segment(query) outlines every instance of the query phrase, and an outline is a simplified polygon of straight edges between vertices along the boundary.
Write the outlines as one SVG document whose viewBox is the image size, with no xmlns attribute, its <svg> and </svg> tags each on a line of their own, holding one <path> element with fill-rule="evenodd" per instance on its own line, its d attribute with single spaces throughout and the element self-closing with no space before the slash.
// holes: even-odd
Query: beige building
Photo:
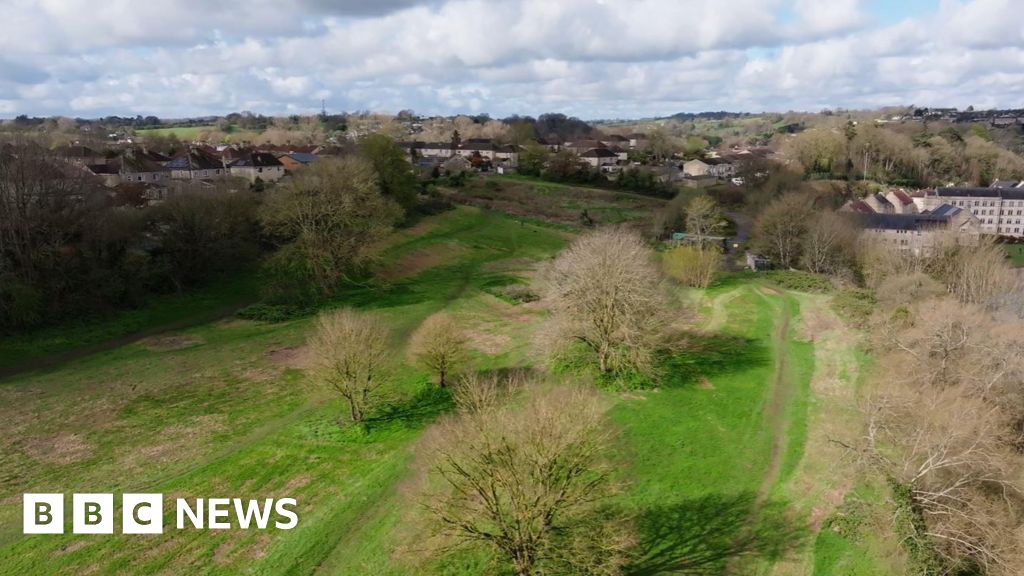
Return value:
<svg viewBox="0 0 1024 576">
<path fill-rule="evenodd" d="M 285 175 L 284 165 L 271 153 L 265 152 L 253 152 L 244 155 L 230 164 L 230 175 L 244 178 L 253 184 L 258 179 L 265 182 L 275 182 Z"/>
<path fill-rule="evenodd" d="M 731 163 L 725 160 L 717 158 L 708 158 L 703 160 L 699 159 L 690 160 L 683 164 L 683 172 L 685 176 L 693 177 L 712 176 L 719 178 L 723 178 L 730 177 L 735 174 L 735 166 Z"/>
<path fill-rule="evenodd" d="M 942 205 L 930 213 L 918 214 L 875 213 L 857 213 L 864 228 L 862 240 L 877 243 L 903 251 L 910 251 L 916 256 L 927 255 L 943 235 L 950 232 L 956 232 L 961 242 L 971 244 L 976 243 L 981 232 L 978 219 L 968 211 L 951 205 Z"/>
<path fill-rule="evenodd" d="M 973 188 L 951 187 L 928 191 L 921 201 L 922 208 L 929 211 L 943 204 L 948 204 L 969 211 L 978 219 L 981 232 L 987 234 L 1017 237 L 1024 237 L 1024 188 L 991 187 L 987 188 Z"/>
</svg>

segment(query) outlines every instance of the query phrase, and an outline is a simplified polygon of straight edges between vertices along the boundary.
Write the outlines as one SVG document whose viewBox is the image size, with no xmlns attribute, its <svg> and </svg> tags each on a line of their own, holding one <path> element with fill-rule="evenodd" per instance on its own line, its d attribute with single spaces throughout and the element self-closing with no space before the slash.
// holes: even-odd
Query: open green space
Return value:
<svg viewBox="0 0 1024 576">
<path fill-rule="evenodd" d="M 417 505 L 408 487 L 416 443 L 424 428 L 452 405 L 421 371 L 404 365 L 387 391 L 389 401 L 363 429 L 338 426 L 342 401 L 306 380 L 308 318 L 273 324 L 228 318 L 150 336 L 52 368 L 0 380 L 0 574 L 302 574 L 373 575 L 494 573 L 489 560 L 467 552 L 431 562 L 419 562 L 407 519 Z M 617 431 L 616 472 L 624 487 L 615 502 L 636 518 L 639 553 L 630 574 L 723 574 L 825 573 L 858 552 L 860 543 L 820 533 L 803 486 L 834 483 L 826 464 L 807 464 L 822 413 L 833 413 L 832 399 L 817 393 L 822 370 L 850 370 L 850 364 L 832 361 L 824 331 L 810 338 L 805 325 L 824 297 L 798 294 L 764 285 L 754 275 L 736 275 L 707 290 L 681 290 L 678 297 L 702 313 L 691 332 L 688 351 L 672 361 L 669 377 L 658 390 L 607 393 Z M 397 233 L 384 250 L 380 280 L 348 289 L 333 305 L 372 309 L 385 316 L 393 329 L 395 358 L 405 358 L 408 335 L 430 314 L 445 309 L 465 323 L 478 370 L 534 365 L 534 334 L 546 314 L 541 307 L 502 298 L 502 287 L 528 281 L 539 264 L 563 249 L 571 235 L 559 228 L 462 206 Z M 165 534 L 153 536 L 25 536 L 20 533 L 21 493 L 46 492 L 158 492 L 175 497 L 292 496 L 298 499 L 299 526 L 293 530 L 175 530 L 172 510 L 165 510 Z M 845 334 L 843 325 L 831 324 L 826 334 Z M 801 571 L 782 570 L 792 561 Z"/>
</svg>

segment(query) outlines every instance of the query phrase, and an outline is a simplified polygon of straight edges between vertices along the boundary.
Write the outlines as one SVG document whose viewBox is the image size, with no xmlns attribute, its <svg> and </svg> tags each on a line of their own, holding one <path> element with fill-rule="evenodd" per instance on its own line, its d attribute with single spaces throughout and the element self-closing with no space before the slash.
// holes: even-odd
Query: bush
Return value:
<svg viewBox="0 0 1024 576">
<path fill-rule="evenodd" d="M 877 299 L 874 292 L 866 289 L 853 288 L 840 291 L 832 298 L 832 306 L 840 316 L 855 326 L 861 327 L 866 326 L 877 305 Z"/>
<path fill-rule="evenodd" d="M 832 291 L 833 287 L 831 280 L 827 276 L 796 270 L 774 270 L 766 273 L 766 276 L 769 280 L 782 288 L 795 291 L 817 293 L 827 293 Z"/>
<path fill-rule="evenodd" d="M 679 246 L 671 249 L 662 256 L 662 267 L 667 275 L 687 286 L 699 288 L 705 288 L 713 281 L 716 274 L 720 269 L 722 257 L 718 250 L 711 247 Z"/>
<path fill-rule="evenodd" d="M 513 284 L 499 287 L 488 290 L 489 293 L 501 299 L 513 304 L 519 304 L 533 302 L 539 300 L 541 297 L 528 286 L 520 284 Z"/>
</svg>

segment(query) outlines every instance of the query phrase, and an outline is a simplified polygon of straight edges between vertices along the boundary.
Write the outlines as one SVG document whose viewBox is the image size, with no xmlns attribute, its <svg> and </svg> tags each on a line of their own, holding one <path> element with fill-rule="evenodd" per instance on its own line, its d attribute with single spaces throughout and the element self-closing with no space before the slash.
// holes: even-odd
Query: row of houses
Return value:
<svg viewBox="0 0 1024 576">
<path fill-rule="evenodd" d="M 253 184 L 257 181 L 272 182 L 279 180 L 288 172 L 296 170 L 318 159 L 315 146 L 284 150 L 267 148 L 229 147 L 215 147 L 199 145 L 193 145 L 173 156 L 142 148 L 134 147 L 125 149 L 108 156 L 82 146 L 73 146 L 61 151 L 64 156 L 84 167 L 110 188 L 123 183 L 160 184 L 172 180 L 209 180 L 231 176 L 241 178 Z"/>
<path fill-rule="evenodd" d="M 892 190 L 885 194 L 877 193 L 844 205 L 844 210 L 858 214 L 865 228 L 865 235 L 884 244 L 911 251 L 917 255 L 926 254 L 935 243 L 940 233 L 955 232 L 966 242 L 974 242 L 980 234 L 1024 239 L 1024 183 L 1015 181 L 997 181 L 988 187 L 947 187 L 909 192 L 905 190 Z"/>
</svg>

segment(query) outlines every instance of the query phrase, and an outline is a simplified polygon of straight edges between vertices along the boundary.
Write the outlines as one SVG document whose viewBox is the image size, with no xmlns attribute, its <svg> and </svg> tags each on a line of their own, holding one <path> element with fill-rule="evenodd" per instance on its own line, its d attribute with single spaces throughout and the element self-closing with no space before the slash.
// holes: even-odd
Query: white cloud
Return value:
<svg viewBox="0 0 1024 576">
<path fill-rule="evenodd" d="M 388 0 L 377 3 L 316 0 L 250 0 L 245 7 L 194 0 L 170 0 L 147 4 L 126 0 L 99 3 L 83 0 L 0 0 L 6 24 L 0 43 L 0 114 L 156 114 L 170 117 L 248 109 L 265 113 L 317 111 L 321 97 L 335 110 L 411 108 L 430 113 L 489 111 L 497 115 L 555 110 L 586 117 L 639 116 L 711 109 L 777 110 L 903 104 L 1024 106 L 1023 96 L 1012 88 L 1024 75 L 1024 24 L 1017 16 L 1013 0 L 938 0 L 934 10 L 899 22 L 881 22 L 869 13 L 866 0 L 497 0 Z"/>
</svg>

